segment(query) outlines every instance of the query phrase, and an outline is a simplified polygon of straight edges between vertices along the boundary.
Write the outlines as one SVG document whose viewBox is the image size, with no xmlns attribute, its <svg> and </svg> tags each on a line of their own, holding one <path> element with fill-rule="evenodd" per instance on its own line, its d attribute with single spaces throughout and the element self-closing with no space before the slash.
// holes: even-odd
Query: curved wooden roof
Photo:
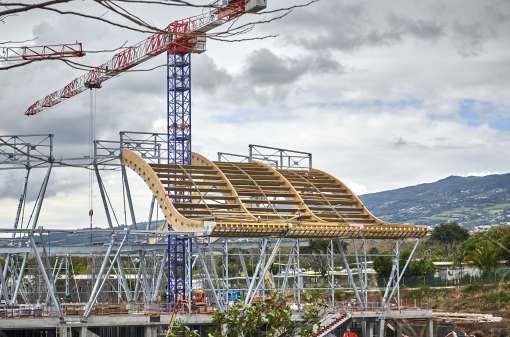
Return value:
<svg viewBox="0 0 510 337">
<path fill-rule="evenodd" d="M 194 152 L 192 156 L 192 165 L 158 164 L 150 164 L 143 160 L 137 153 L 127 149 L 122 149 L 122 163 L 132 169 L 142 177 L 158 201 L 167 221 L 175 231 L 203 233 L 213 236 L 278 236 L 316 238 L 325 237 L 385 239 L 420 237 L 426 234 L 426 228 L 408 224 L 389 224 L 377 218 L 369 212 L 356 195 L 343 183 L 329 174 L 316 169 L 308 170 L 278 170 L 267 164 L 255 161 L 248 163 L 213 162 Z"/>
</svg>

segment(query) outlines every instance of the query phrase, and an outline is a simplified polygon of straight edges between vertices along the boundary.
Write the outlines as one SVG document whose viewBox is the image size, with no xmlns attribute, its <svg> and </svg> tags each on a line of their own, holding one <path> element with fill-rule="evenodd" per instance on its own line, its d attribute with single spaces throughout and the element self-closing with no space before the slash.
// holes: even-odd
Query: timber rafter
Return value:
<svg viewBox="0 0 510 337">
<path fill-rule="evenodd" d="M 212 231 L 206 234 L 218 237 L 258 237 L 263 236 L 317 238 L 347 238 L 390 239 L 413 238 L 424 236 L 427 232 L 426 228 L 408 224 L 389 224 L 377 218 L 369 212 L 358 197 L 338 179 L 322 171 L 314 169 L 308 171 L 290 170 L 278 170 L 262 162 L 237 163 L 213 162 L 195 152 L 192 157 L 192 165 L 148 164 L 137 153 L 127 149 L 122 149 L 122 163 L 136 172 L 146 183 L 155 197 L 167 221 L 175 231 L 202 233 L 211 230 L 209 225 L 213 224 Z M 169 230 L 167 225 L 160 230 Z"/>
</svg>

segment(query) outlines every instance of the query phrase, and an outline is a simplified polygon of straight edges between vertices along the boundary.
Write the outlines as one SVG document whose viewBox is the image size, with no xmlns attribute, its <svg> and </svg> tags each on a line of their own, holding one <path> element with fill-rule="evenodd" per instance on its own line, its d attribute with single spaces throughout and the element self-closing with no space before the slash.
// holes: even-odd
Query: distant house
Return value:
<svg viewBox="0 0 510 337">
<path fill-rule="evenodd" d="M 481 273 L 479 268 L 470 263 L 463 263 L 459 266 L 454 266 L 452 262 L 448 261 L 440 261 L 436 262 L 433 262 L 435 268 L 435 272 L 434 276 L 441 279 L 450 281 L 451 280 L 456 280 L 461 279 L 465 277 L 480 277 Z M 497 269 L 508 268 L 508 263 L 506 260 L 498 261 Z"/>
</svg>

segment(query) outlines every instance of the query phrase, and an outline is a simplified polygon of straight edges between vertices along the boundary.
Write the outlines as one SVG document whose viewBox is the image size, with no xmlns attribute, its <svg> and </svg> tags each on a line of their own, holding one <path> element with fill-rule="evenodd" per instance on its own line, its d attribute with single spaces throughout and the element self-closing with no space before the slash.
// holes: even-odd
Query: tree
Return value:
<svg viewBox="0 0 510 337">
<path fill-rule="evenodd" d="M 292 311 L 281 295 L 274 293 L 264 300 L 248 305 L 240 301 L 236 302 L 227 312 L 214 312 L 213 319 L 214 326 L 211 335 L 214 337 L 266 337 L 286 335 L 297 335 L 303 337 L 309 337 L 313 336 L 313 331 L 318 328 L 319 318 L 320 300 L 316 299 L 304 310 L 302 322 L 297 322 L 292 320 Z"/>
<path fill-rule="evenodd" d="M 496 268 L 498 260 L 510 257 L 510 227 L 501 226 L 493 228 L 485 232 L 480 232 L 476 233 L 463 243 L 457 253 L 457 261 L 467 262 L 471 262 L 481 270 L 485 272 L 494 271 Z"/>
<path fill-rule="evenodd" d="M 408 273 L 406 273 L 410 276 L 430 276 L 434 275 L 435 271 L 435 268 L 432 259 L 428 258 L 422 258 L 422 259 L 411 261 L 408 268 Z"/>
<path fill-rule="evenodd" d="M 498 247 L 493 242 L 486 240 L 482 240 L 475 248 L 470 255 L 470 257 L 474 265 L 478 267 L 481 271 L 486 272 L 491 272 L 496 269 L 500 254 Z"/>
<path fill-rule="evenodd" d="M 428 258 L 423 258 L 416 260 L 411 260 L 406 270 L 405 275 L 410 276 L 432 276 L 435 272 L 435 268 L 432 259 Z M 389 277 L 391 273 L 393 262 L 393 258 L 390 256 L 376 256 L 373 260 L 373 265 L 374 269 L 380 277 L 385 279 Z M 406 251 L 401 252 L 399 260 L 399 269 L 401 273 L 410 255 L 410 251 L 406 250 Z"/>
<path fill-rule="evenodd" d="M 441 224 L 435 227 L 434 228 L 431 235 L 430 240 L 437 243 L 448 245 L 461 243 L 469 238 L 469 233 L 467 229 L 460 225 L 456 223 L 444 223 L 446 224 Z"/>
<path fill-rule="evenodd" d="M 308 259 L 305 258 L 305 260 L 311 260 L 312 264 L 315 270 L 318 269 L 322 276 L 326 275 L 329 269 L 328 259 L 327 257 L 328 247 L 330 243 L 330 240 L 320 239 L 313 239 L 308 241 L 310 246 L 302 248 L 302 254 L 313 254 L 313 256 Z"/>
<path fill-rule="evenodd" d="M 375 256 L 373 260 L 373 267 L 374 269 L 377 273 L 380 278 L 382 278 L 387 279 L 390 275 L 392 268 L 392 264 L 393 264 L 391 256 Z"/>
<path fill-rule="evenodd" d="M 435 226 L 428 241 L 427 241 L 429 248 L 432 248 L 436 255 L 442 256 L 444 253 L 444 257 L 448 258 L 452 258 L 452 256 L 455 252 L 458 246 L 464 242 L 469 238 L 469 233 L 467 229 L 460 225 L 456 223 L 446 223 Z"/>
</svg>

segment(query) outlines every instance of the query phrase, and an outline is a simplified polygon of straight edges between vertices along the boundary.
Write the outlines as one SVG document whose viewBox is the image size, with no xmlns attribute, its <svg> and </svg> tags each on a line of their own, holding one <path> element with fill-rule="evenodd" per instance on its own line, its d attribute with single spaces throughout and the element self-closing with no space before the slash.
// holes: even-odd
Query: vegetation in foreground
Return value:
<svg viewBox="0 0 510 337">
<path fill-rule="evenodd" d="M 305 299 L 308 303 L 304 309 L 302 320 L 298 321 L 292 320 L 292 310 L 284 297 L 275 292 L 265 299 L 254 303 L 250 305 L 245 304 L 241 301 L 237 302 L 225 312 L 218 311 L 214 313 L 213 320 L 214 323 L 209 334 L 210 337 L 258 337 L 289 336 L 312 337 L 314 332 L 319 328 L 320 318 L 320 310 L 324 308 L 325 304 L 320 299 L 316 299 L 309 297 Z M 186 326 L 181 322 L 177 321 L 167 337 L 199 337 L 198 333 Z"/>
</svg>

